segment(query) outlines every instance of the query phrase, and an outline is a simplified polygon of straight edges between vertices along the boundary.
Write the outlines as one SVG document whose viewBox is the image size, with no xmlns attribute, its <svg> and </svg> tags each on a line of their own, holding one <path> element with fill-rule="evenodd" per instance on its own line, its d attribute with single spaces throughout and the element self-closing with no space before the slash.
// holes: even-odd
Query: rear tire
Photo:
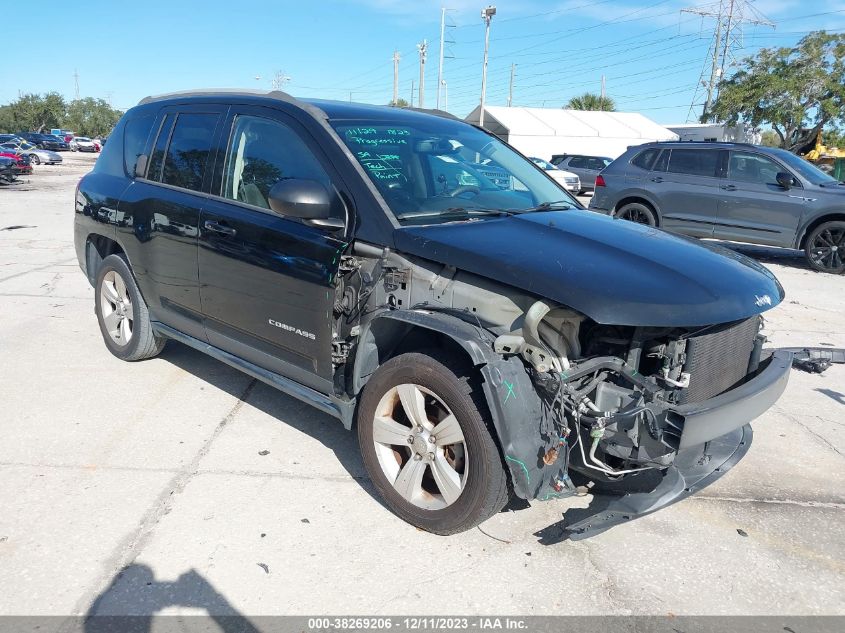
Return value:
<svg viewBox="0 0 845 633">
<path fill-rule="evenodd" d="M 41 162 L 39 157 L 35 154 L 30 154 L 29 156 L 31 164 L 38 165 L 40 165 Z"/>
<path fill-rule="evenodd" d="M 98 271 L 95 288 L 95 311 L 103 338 L 106 346 L 113 355 L 123 360 L 134 361 L 151 358 L 159 354 L 165 346 L 166 339 L 156 335 L 153 331 L 146 304 L 139 290 L 129 267 L 128 262 L 123 254 L 113 254 L 104 259 Z"/>
<path fill-rule="evenodd" d="M 822 224 L 815 228 L 807 238 L 805 246 L 805 256 L 811 268 L 817 271 L 835 274 L 841 274 L 845 272 L 845 221 L 830 221 Z"/>
<path fill-rule="evenodd" d="M 398 516 L 410 524 L 435 534 L 448 535 L 472 529 L 501 510 L 508 499 L 507 478 L 500 453 L 489 429 L 486 403 L 479 392 L 473 390 L 467 370 L 458 366 L 435 352 L 438 358 L 422 353 L 406 353 L 387 361 L 372 376 L 364 389 L 357 416 L 359 442 L 365 467 L 386 505 Z"/>
<path fill-rule="evenodd" d="M 655 210 L 649 205 L 643 202 L 629 202 L 616 211 L 615 216 L 619 218 L 653 227 L 657 225 L 657 218 Z"/>
</svg>

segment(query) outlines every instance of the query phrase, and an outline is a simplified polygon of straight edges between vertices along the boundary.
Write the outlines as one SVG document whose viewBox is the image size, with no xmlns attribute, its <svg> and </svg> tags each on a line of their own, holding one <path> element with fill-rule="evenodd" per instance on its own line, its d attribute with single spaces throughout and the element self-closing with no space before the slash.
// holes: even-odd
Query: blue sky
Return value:
<svg viewBox="0 0 845 633">
<path fill-rule="evenodd" d="M 48 2 L 12 2 L 4 7 L 4 21 L 32 31 L 39 44 L 3 67 L 0 83 L 0 104 L 16 99 L 19 93 L 57 91 L 72 99 L 75 92 L 74 72 L 78 72 L 79 95 L 109 99 L 115 107 L 128 108 L 146 95 L 198 87 L 268 88 L 277 72 L 289 77 L 283 89 L 295 95 L 387 104 L 392 97 L 393 51 L 400 51 L 400 96 L 409 100 L 412 80 L 418 83 L 419 69 L 416 44 L 427 38 L 430 49 L 426 66 L 426 107 L 435 105 L 441 2 L 422 0 L 277 1 L 265 0 L 177 0 L 136 3 L 107 0 Z M 660 0 L 499 0 L 492 25 L 488 86 L 488 104 L 506 105 L 510 64 L 517 63 L 513 105 L 560 107 L 573 95 L 600 89 L 601 76 L 605 74 L 607 94 L 615 99 L 619 110 L 639 111 L 660 123 L 684 122 L 690 115 L 690 103 L 703 101 L 703 92 L 694 95 L 712 36 L 713 22 L 679 10 L 687 6 L 711 7 L 719 2 Z M 464 117 L 479 101 L 484 28 L 479 12 L 487 0 L 450 0 L 444 70 L 450 111 Z M 746 25 L 744 35 L 745 55 L 765 46 L 790 46 L 812 29 L 845 30 L 845 0 L 758 0 L 751 6 L 777 24 L 775 28 Z M 49 36 L 35 25 L 47 22 L 56 25 L 57 32 Z"/>
</svg>

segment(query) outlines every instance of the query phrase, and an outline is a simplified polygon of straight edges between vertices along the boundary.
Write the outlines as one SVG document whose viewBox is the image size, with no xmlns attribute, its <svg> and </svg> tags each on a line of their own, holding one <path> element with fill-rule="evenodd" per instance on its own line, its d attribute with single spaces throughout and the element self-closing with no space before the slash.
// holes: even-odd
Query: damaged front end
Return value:
<svg viewBox="0 0 845 633">
<path fill-rule="evenodd" d="M 790 352 L 765 353 L 760 316 L 717 326 L 690 328 L 619 327 L 596 324 L 565 308 L 537 301 L 526 313 L 522 332 L 500 335 L 493 346 L 500 359 L 482 368 L 488 397 L 517 495 L 543 500 L 573 495 L 578 483 L 589 483 L 593 492 L 624 495 L 592 515 L 566 525 L 571 538 L 584 537 L 669 505 L 711 483 L 739 461 L 751 442 L 751 429 L 746 425 L 770 407 L 784 391 L 791 362 Z M 510 362 L 519 357 L 522 367 Z M 537 442 L 537 419 L 541 443 Z"/>
</svg>

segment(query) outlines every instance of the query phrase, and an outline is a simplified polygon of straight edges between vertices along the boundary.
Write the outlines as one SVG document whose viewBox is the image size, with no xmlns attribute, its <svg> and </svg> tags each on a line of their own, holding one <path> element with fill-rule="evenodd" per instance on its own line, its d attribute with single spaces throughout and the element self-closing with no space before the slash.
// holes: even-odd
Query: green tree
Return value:
<svg viewBox="0 0 845 633">
<path fill-rule="evenodd" d="M 571 98 L 565 107 L 566 109 L 596 111 L 615 111 L 615 104 L 612 98 L 606 96 L 602 96 L 594 93 L 585 93 L 581 95 Z"/>
<path fill-rule="evenodd" d="M 712 108 L 711 115 L 732 125 L 742 121 L 754 127 L 768 124 L 778 137 L 780 146 L 795 151 L 811 142 L 825 126 L 839 127 L 845 120 L 845 35 L 816 31 L 802 38 L 795 47 L 761 49 L 755 55 L 744 60 L 739 70 L 720 84 L 718 97 Z"/>
<path fill-rule="evenodd" d="M 391 102 L 387 105 L 391 105 L 397 107 L 409 107 L 410 105 L 408 101 L 403 98 L 399 97 L 395 102 L 392 99 Z"/>
<path fill-rule="evenodd" d="M 768 147 L 780 147 L 780 138 L 774 130 L 768 129 L 770 130 L 764 130 L 761 135 L 761 145 Z"/>
<path fill-rule="evenodd" d="M 67 112 L 63 120 L 62 127 L 73 130 L 77 134 L 81 136 L 95 136 L 108 134 L 122 115 L 122 112 L 114 109 L 104 100 L 87 97 L 69 102 Z"/>
<path fill-rule="evenodd" d="M 59 127 L 65 116 L 66 106 L 64 99 L 59 93 L 51 92 L 43 95 L 33 94 L 22 95 L 17 101 L 3 107 L 3 113 L 0 117 L 0 124 L 7 132 L 30 131 L 42 132 L 53 127 Z"/>
</svg>

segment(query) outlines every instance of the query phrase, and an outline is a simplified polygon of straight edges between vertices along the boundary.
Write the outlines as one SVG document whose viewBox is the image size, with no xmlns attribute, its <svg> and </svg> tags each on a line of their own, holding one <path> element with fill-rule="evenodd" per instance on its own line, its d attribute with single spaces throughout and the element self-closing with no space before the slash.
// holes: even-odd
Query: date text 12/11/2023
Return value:
<svg viewBox="0 0 845 633">
<path fill-rule="evenodd" d="M 414 631 L 465 630 L 524 630 L 528 627 L 524 619 L 509 617 L 450 617 L 423 616 L 398 618 L 386 617 L 360 617 L 308 618 L 308 630 L 313 631 L 358 630 L 364 629 L 379 630 Z"/>
</svg>

